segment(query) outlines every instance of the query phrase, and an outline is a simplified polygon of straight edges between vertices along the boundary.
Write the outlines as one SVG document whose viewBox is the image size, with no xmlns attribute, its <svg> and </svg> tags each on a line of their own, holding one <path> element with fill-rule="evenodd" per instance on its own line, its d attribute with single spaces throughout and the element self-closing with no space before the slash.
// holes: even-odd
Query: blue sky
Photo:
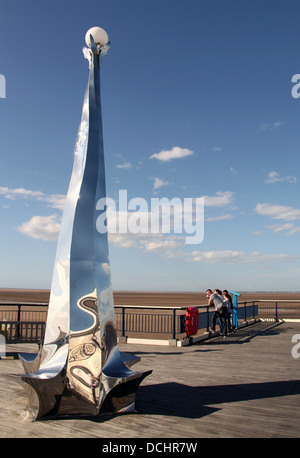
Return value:
<svg viewBox="0 0 300 458">
<path fill-rule="evenodd" d="M 204 241 L 197 245 L 186 245 L 178 234 L 131 234 L 110 237 L 110 254 L 113 290 L 202 291 L 209 287 L 239 290 L 299 290 L 300 262 L 299 240 L 300 236 L 299 165 L 300 100 L 292 97 L 292 76 L 300 72 L 300 6 L 297 0 L 267 0 L 263 1 L 225 0 L 108 0 L 74 1 L 0 0 L 0 73 L 6 80 L 6 98 L 0 98 L 0 219 L 1 287 L 50 288 L 59 225 L 73 163 L 73 154 L 88 74 L 88 65 L 82 54 L 86 30 L 96 25 L 105 28 L 112 45 L 101 69 L 101 82 L 107 190 L 108 196 L 117 200 L 120 189 L 127 189 L 128 198 L 141 197 L 150 203 L 153 197 L 181 198 L 205 197 Z"/>
</svg>

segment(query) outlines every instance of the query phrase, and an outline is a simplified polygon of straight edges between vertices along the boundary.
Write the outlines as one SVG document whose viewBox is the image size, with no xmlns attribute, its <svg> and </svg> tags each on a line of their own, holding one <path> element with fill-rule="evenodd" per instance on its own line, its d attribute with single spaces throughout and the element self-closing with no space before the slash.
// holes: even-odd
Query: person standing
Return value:
<svg viewBox="0 0 300 458">
<path fill-rule="evenodd" d="M 225 315 L 225 319 L 227 328 L 227 332 L 232 332 L 231 317 L 232 317 L 233 307 L 232 299 L 228 292 L 228 290 L 223 290 L 222 297 L 223 295 L 223 303 L 226 308 Z"/>
<path fill-rule="evenodd" d="M 206 297 L 208 301 L 208 305 L 211 306 L 213 305 L 215 309 L 212 319 L 212 324 L 211 328 L 213 332 L 215 332 L 215 328 L 217 321 L 218 323 L 220 328 L 220 332 L 224 337 L 224 330 L 226 334 L 226 326 L 224 326 L 224 309 L 222 297 L 214 290 L 214 294 L 211 289 L 207 289 L 206 292 Z"/>
</svg>

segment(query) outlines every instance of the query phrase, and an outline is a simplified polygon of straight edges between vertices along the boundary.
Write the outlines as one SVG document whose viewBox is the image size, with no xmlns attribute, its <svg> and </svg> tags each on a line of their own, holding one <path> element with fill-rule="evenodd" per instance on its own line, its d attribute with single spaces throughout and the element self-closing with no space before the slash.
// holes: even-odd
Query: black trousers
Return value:
<svg viewBox="0 0 300 458">
<path fill-rule="evenodd" d="M 225 314 L 224 315 L 223 311 L 215 311 L 212 318 L 212 329 L 215 330 L 217 320 L 219 320 L 219 324 L 221 333 L 226 335 L 227 333 L 227 326 Z"/>
</svg>

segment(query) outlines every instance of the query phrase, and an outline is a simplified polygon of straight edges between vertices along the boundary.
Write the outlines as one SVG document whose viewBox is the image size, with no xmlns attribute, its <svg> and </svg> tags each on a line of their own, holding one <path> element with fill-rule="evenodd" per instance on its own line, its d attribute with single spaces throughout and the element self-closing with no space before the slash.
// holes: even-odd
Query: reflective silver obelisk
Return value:
<svg viewBox="0 0 300 458">
<path fill-rule="evenodd" d="M 123 412 L 134 409 L 136 392 L 141 382 L 152 371 L 142 372 L 135 372 L 128 368 L 137 360 L 120 352 L 117 343 L 112 286 L 111 281 L 107 233 L 99 233 L 96 228 L 96 204 L 99 199 L 105 198 L 106 194 L 100 89 L 100 64 L 109 47 L 107 34 L 102 28 L 94 27 L 87 32 L 86 39 L 88 46 L 83 51 L 89 62 L 90 73 L 83 105 L 82 116 L 75 148 L 73 168 L 62 219 L 54 267 L 44 342 L 41 350 L 35 358 L 24 354 L 20 355 L 25 372 L 21 377 L 26 385 L 29 397 L 29 406 L 34 420 L 51 416 L 70 415 L 97 415 L 103 413 Z"/>
</svg>

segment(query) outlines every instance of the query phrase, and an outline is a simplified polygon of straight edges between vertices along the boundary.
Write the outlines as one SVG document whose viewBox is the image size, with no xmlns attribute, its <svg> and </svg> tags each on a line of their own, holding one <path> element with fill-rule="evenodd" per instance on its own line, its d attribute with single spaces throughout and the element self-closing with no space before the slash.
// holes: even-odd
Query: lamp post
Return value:
<svg viewBox="0 0 300 458">
<path fill-rule="evenodd" d="M 107 33 L 102 28 L 94 27 L 87 32 L 85 39 L 88 47 L 83 49 L 84 55 L 89 61 L 89 77 L 82 110 L 82 115 L 75 147 L 73 168 L 62 219 L 53 273 L 45 336 L 43 346 L 36 358 L 20 355 L 26 373 L 20 376 L 29 388 L 30 407 L 33 414 L 33 419 L 50 416 L 71 415 L 97 415 L 103 412 L 108 413 L 122 412 L 134 409 L 135 393 L 144 377 L 153 372 L 135 372 L 128 368 L 136 359 L 120 352 L 117 343 L 112 286 L 111 281 L 107 234 L 98 232 L 96 228 L 96 202 L 106 196 L 104 157 L 100 92 L 100 68 L 103 56 L 107 53 L 109 46 Z"/>
</svg>

